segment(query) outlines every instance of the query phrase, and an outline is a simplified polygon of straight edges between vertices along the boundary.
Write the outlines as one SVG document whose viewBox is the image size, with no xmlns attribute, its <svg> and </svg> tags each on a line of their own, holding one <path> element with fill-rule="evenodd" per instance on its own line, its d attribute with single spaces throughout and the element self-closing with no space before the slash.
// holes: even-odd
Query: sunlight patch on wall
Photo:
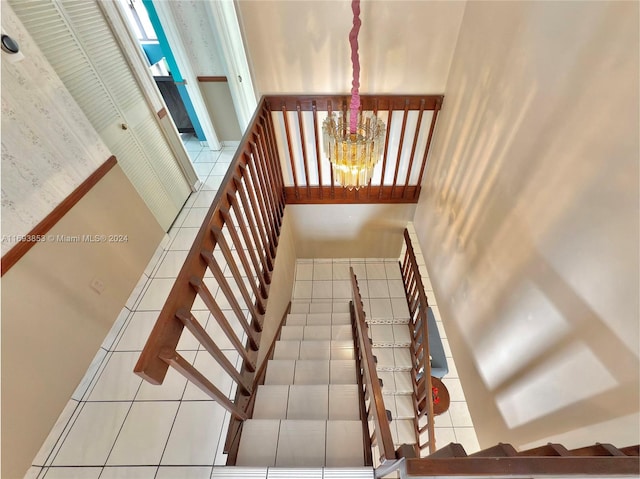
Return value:
<svg viewBox="0 0 640 479">
<path fill-rule="evenodd" d="M 573 343 L 555 357 L 551 357 L 533 371 L 523 377 L 496 397 L 498 407 L 505 421 L 511 429 L 543 417 L 580 401 L 594 396 L 615 387 L 618 383 L 592 351 L 584 343 Z"/>
<path fill-rule="evenodd" d="M 479 371 L 489 389 L 493 390 L 551 347 L 570 332 L 570 327 L 564 318 L 535 285 L 527 280 L 507 302 L 499 319 L 491 324 L 490 329 L 482 332 L 482 337 L 476 337 L 477 344 L 475 356 Z"/>
</svg>

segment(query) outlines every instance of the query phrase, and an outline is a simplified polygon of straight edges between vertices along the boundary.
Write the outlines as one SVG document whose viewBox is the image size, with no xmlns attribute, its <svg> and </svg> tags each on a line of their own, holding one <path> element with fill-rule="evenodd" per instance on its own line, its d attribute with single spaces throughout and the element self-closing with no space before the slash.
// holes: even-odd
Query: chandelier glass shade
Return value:
<svg viewBox="0 0 640 479">
<path fill-rule="evenodd" d="M 345 113 L 331 113 L 323 123 L 323 129 L 324 149 L 331 163 L 335 182 L 350 189 L 356 189 L 368 185 L 376 165 L 382 155 L 385 135 L 385 124 L 371 112 L 358 112 L 355 133 L 350 132 L 350 111 Z"/>
<path fill-rule="evenodd" d="M 347 112 L 329 114 L 323 124 L 324 150 L 332 166 L 334 182 L 350 189 L 358 189 L 369 184 L 375 166 L 382 156 L 385 133 L 385 124 L 371 112 L 362 112 L 360 108 L 359 83 L 360 64 L 358 50 L 358 35 L 361 24 L 360 16 L 360 0 L 352 0 L 353 24 L 349 37 L 353 73 L 350 108 Z"/>
</svg>

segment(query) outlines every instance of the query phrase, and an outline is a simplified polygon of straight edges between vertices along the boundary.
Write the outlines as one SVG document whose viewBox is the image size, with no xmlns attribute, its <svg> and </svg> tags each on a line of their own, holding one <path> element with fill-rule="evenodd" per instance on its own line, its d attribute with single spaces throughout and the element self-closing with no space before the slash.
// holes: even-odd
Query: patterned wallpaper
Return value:
<svg viewBox="0 0 640 479">
<path fill-rule="evenodd" d="M 226 74 L 214 34 L 213 29 L 209 22 L 206 3 L 201 0 L 185 0 L 176 2 L 170 2 L 171 8 L 177 27 L 181 34 L 191 65 L 196 76 L 222 76 Z"/>
<path fill-rule="evenodd" d="M 2 10 L 2 29 L 18 42 L 25 57 L 23 61 L 16 63 L 9 62 L 7 53 L 2 53 L 1 110 L 1 162 L 2 252 L 3 256 L 16 242 L 16 236 L 25 235 L 44 218 L 105 161 L 111 154 L 8 4 L 3 1 Z"/>
</svg>

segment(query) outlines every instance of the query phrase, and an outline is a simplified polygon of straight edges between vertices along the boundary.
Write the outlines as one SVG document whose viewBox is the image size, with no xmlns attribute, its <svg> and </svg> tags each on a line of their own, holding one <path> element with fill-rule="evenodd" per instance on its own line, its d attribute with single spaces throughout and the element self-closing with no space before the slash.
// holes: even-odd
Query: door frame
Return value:
<svg viewBox="0 0 640 479">
<path fill-rule="evenodd" d="M 156 113 L 154 117 L 169 145 L 180 168 L 192 191 L 197 191 L 200 181 L 173 120 L 153 78 L 149 69 L 147 60 L 129 24 L 121 5 L 116 1 L 96 2 L 103 13 L 128 64 L 150 108 Z"/>
</svg>

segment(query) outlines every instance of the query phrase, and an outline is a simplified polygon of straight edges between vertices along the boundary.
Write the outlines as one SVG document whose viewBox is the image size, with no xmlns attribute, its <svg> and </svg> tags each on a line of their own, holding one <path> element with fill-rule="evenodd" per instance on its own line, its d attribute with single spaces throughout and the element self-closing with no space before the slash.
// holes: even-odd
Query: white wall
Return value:
<svg viewBox="0 0 640 479">
<path fill-rule="evenodd" d="M 413 217 L 416 204 L 333 204 L 319 205 L 287 205 L 287 210 L 291 221 L 294 241 L 298 258 L 399 258 L 401 250 L 404 228 Z"/>
<path fill-rule="evenodd" d="M 481 446 L 488 446 L 502 440 L 520 447 L 559 439 L 569 447 L 608 441 L 622 446 L 639 442 L 639 195 L 638 82 L 639 62 L 638 4 L 634 2 L 468 2 L 464 17 L 415 221 L 417 231 Z"/>
<path fill-rule="evenodd" d="M 276 93 L 316 93 L 349 92 L 351 87 L 351 63 L 348 37 L 352 22 L 350 1 L 294 1 L 238 0 L 237 5 L 257 94 Z M 361 7 L 362 26 L 360 31 L 361 93 L 441 93 L 444 89 L 464 9 L 466 2 L 364 1 Z"/>
</svg>

